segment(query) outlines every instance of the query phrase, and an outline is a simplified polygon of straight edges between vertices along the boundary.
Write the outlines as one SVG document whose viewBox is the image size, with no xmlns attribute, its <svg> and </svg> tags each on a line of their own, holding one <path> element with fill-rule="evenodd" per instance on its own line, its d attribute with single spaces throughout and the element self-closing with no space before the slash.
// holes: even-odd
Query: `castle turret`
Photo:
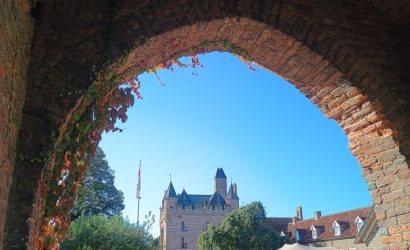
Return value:
<svg viewBox="0 0 410 250">
<path fill-rule="evenodd" d="M 169 185 L 165 193 L 164 198 L 177 198 L 177 195 L 173 186 L 172 182 L 170 181 Z"/>
<path fill-rule="evenodd" d="M 214 179 L 214 192 L 218 192 L 220 194 L 224 197 L 228 196 L 227 195 L 227 178 L 222 168 L 218 168 Z"/>
<path fill-rule="evenodd" d="M 237 194 L 236 188 L 236 184 L 232 184 L 231 182 L 231 185 L 230 185 L 226 200 L 228 204 L 232 206 L 232 208 L 239 208 L 239 198 Z"/>
<path fill-rule="evenodd" d="M 169 185 L 166 191 L 165 191 L 162 203 L 162 209 L 166 208 L 164 207 L 170 208 L 172 209 L 177 203 L 177 199 L 178 197 L 173 186 L 172 182 L 170 181 Z"/>
<path fill-rule="evenodd" d="M 167 189 L 164 194 L 164 196 L 162 202 L 162 206 L 160 209 L 160 239 L 160 243 L 163 247 L 165 250 L 167 247 L 167 241 L 168 239 L 166 237 L 169 226 L 168 227 L 168 222 L 170 214 L 170 212 L 174 210 L 174 208 L 177 204 L 178 197 L 173 186 L 171 180 Z"/>
</svg>

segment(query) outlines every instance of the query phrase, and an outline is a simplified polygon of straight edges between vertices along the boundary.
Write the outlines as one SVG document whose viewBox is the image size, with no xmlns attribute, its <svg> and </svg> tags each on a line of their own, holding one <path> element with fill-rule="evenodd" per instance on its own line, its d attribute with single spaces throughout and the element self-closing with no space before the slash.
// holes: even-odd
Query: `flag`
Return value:
<svg viewBox="0 0 410 250">
<path fill-rule="evenodd" d="M 136 198 L 139 199 L 141 198 L 140 194 L 141 188 L 141 159 L 140 161 L 139 168 L 137 176 L 137 181 L 136 194 Z"/>
</svg>

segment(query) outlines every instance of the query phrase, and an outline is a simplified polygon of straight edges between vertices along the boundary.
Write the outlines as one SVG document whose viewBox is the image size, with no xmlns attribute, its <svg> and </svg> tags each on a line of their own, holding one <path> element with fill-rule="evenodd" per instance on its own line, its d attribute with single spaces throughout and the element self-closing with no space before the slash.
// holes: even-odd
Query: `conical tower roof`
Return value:
<svg viewBox="0 0 410 250">
<path fill-rule="evenodd" d="M 227 198 L 232 199 L 239 199 L 239 198 L 234 190 L 234 187 L 232 183 L 229 188 L 228 195 L 227 193 Z"/>
<path fill-rule="evenodd" d="M 177 195 L 173 186 L 172 182 L 170 182 L 167 190 L 166 191 L 164 196 L 168 198 L 177 198 Z"/>
<path fill-rule="evenodd" d="M 227 178 L 222 168 L 217 168 L 217 172 L 216 173 L 215 178 L 222 178 L 227 179 Z"/>
</svg>

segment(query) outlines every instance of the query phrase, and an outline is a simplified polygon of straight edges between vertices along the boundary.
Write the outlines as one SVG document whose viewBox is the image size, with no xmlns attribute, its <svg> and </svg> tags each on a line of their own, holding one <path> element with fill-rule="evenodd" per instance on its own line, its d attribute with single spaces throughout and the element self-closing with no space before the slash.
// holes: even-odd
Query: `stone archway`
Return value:
<svg viewBox="0 0 410 250">
<path fill-rule="evenodd" d="M 410 172 L 407 160 L 410 154 L 408 106 L 408 65 L 398 52 L 398 48 L 405 47 L 405 34 L 400 34 L 390 16 L 381 14 L 378 6 L 365 2 L 348 1 L 331 3 L 264 1 L 244 2 L 230 1 L 181 1 L 170 3 L 158 1 L 145 1 L 138 5 L 131 1 L 125 0 L 117 4 L 110 1 L 66 2 L 56 2 L 37 5 L 34 9 L 38 12 L 30 60 L 29 77 L 19 137 L 17 141 L 17 155 L 14 170 L 10 192 L 8 199 L 4 243 L 4 247 L 23 246 L 28 241 L 30 247 L 35 247 L 40 228 L 44 203 L 38 195 L 33 209 L 32 205 L 45 164 L 33 160 L 45 147 L 50 148 L 58 139 L 49 137 L 53 130 L 60 138 L 65 135 L 66 124 L 72 119 L 72 114 L 88 104 L 83 99 L 85 91 L 92 85 L 104 83 L 99 76 L 107 76 L 106 84 L 114 79 L 118 83 L 128 80 L 145 69 L 154 67 L 164 61 L 193 53 L 190 49 L 219 50 L 247 54 L 258 64 L 287 79 L 321 109 L 326 116 L 336 120 L 348 136 L 352 152 L 358 159 L 363 169 L 363 174 L 372 196 L 379 225 L 385 233 L 380 242 L 393 249 L 402 249 L 408 247 L 410 218 Z M 30 219 L 29 227 L 25 222 Z"/>
</svg>

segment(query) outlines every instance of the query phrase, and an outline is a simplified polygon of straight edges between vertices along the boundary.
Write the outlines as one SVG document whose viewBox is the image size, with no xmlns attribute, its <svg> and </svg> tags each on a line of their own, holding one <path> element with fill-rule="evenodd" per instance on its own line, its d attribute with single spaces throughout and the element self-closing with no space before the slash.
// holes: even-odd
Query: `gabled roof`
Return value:
<svg viewBox="0 0 410 250">
<path fill-rule="evenodd" d="M 177 198 L 177 195 L 173 186 L 172 182 L 170 182 L 170 183 L 166 191 L 165 190 L 165 194 L 164 196 L 168 198 Z"/>
<path fill-rule="evenodd" d="M 222 168 L 217 168 L 217 172 L 216 173 L 215 178 L 222 178 L 227 179 L 227 178 Z"/>
<path fill-rule="evenodd" d="M 239 198 L 235 192 L 234 191 L 233 184 L 231 184 L 229 188 L 228 195 L 227 193 L 227 198 L 232 199 L 239 199 Z"/>
<path fill-rule="evenodd" d="M 186 192 L 184 189 L 181 194 L 179 196 L 177 202 L 178 205 L 194 205 L 194 204 L 187 193 Z"/>
<path fill-rule="evenodd" d="M 217 192 L 215 192 L 211 197 L 209 200 L 208 204 L 211 205 L 225 205 L 226 203 L 226 202 L 222 195 Z"/>
<path fill-rule="evenodd" d="M 290 235 L 291 240 L 295 238 L 295 230 L 298 230 L 300 235 L 300 242 L 307 242 L 321 241 L 335 239 L 339 239 L 354 238 L 357 233 L 357 228 L 354 222 L 357 216 L 365 218 L 368 214 L 372 207 L 367 207 L 348 211 L 322 216 L 316 220 L 314 218 L 300 221 L 298 221 L 294 224 L 290 223 L 288 225 L 287 231 Z M 323 227 L 323 232 L 319 234 L 317 238 L 315 239 L 312 238 L 312 233 L 309 231 L 313 224 L 316 228 Z M 335 221 L 339 224 L 345 229 L 341 231 L 340 237 L 335 235 L 334 231 L 332 231 L 332 227 Z"/>
<path fill-rule="evenodd" d="M 373 229 L 374 230 L 378 230 L 376 217 L 375 214 L 374 209 L 371 209 L 369 213 L 365 219 L 364 223 L 360 229 L 354 241 L 355 244 L 367 242 L 370 237 L 371 237 Z M 361 217 L 360 217 L 361 219 L 363 218 Z M 357 220 L 356 218 L 356 220 L 355 223 Z"/>
<path fill-rule="evenodd" d="M 357 216 L 354 222 L 354 223 L 358 223 L 358 221 L 364 222 L 365 218 L 366 217 L 363 217 Z"/>
</svg>

